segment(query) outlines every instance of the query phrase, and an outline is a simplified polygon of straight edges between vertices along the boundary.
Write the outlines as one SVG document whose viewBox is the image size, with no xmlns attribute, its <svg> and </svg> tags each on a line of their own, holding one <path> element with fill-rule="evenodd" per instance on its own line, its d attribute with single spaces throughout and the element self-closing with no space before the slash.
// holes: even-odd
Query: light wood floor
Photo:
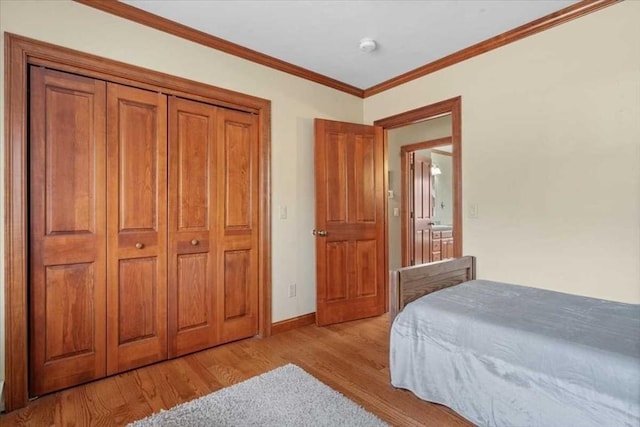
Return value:
<svg viewBox="0 0 640 427">
<path fill-rule="evenodd" d="M 308 326 L 263 339 L 248 339 L 132 371 L 38 398 L 25 408 L 0 417 L 0 424 L 14 426 L 102 426 L 123 425 L 159 411 L 193 399 L 289 363 L 294 363 L 334 389 L 339 391 L 392 425 L 403 426 L 467 426 L 472 425 L 446 407 L 421 401 L 409 392 L 393 388 L 389 382 L 388 351 L 388 316 L 324 327 Z"/>
</svg>

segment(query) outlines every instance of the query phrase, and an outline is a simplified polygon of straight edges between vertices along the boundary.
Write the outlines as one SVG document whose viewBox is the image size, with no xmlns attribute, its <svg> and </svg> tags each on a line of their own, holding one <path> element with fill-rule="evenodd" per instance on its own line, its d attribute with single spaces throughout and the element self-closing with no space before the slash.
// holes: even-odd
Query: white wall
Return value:
<svg viewBox="0 0 640 427">
<path fill-rule="evenodd" d="M 402 267 L 401 216 L 394 216 L 394 209 L 398 209 L 402 216 L 401 184 L 401 147 L 419 142 L 451 136 L 452 132 L 452 126 L 451 115 L 446 115 L 437 118 L 416 123 L 387 131 L 389 183 L 389 190 L 394 191 L 394 197 L 388 200 L 388 236 L 389 270 L 396 269 Z"/>
<path fill-rule="evenodd" d="M 479 277 L 524 284 L 566 292 L 628 302 L 640 301 L 640 1 L 625 1 L 445 69 L 364 100 L 364 119 L 369 122 L 456 96 L 462 95 L 462 142 L 463 206 L 466 213 L 471 202 L 478 205 L 479 218 L 463 217 L 463 253 L 478 256 Z"/>
<path fill-rule="evenodd" d="M 315 311 L 315 249 L 311 231 L 314 227 L 314 207 L 313 118 L 317 117 L 362 123 L 362 99 L 228 55 L 70 1 L 4 1 L 0 2 L 0 28 L 2 32 L 9 32 L 209 84 L 272 100 L 272 262 L 273 322 Z M 0 381 L 4 376 L 4 314 L 0 313 Z M 4 131 L 0 128 L 0 167 L 4 168 Z M 297 297 L 288 299 L 287 286 L 297 283 Z M 288 219 L 279 219 L 278 208 L 281 204 L 288 207 Z M 4 309 L 4 282 L 0 287 L 0 312 Z M 4 94 L 0 106 L 0 116 L 4 118 Z M 4 58 L 2 41 L 0 49 L 0 58 Z M 4 80 L 4 62 L 0 74 Z M 2 259 L 4 263 L 4 247 L 2 244 Z M 4 265 L 0 265 L 0 271 L 4 271 Z M 5 90 L 3 81 L 0 90 Z"/>
</svg>

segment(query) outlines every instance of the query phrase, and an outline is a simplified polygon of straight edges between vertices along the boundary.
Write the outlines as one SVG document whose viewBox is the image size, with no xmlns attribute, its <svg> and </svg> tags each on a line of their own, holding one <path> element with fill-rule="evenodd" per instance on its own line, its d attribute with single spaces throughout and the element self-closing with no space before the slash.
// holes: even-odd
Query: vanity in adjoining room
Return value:
<svg viewBox="0 0 640 427">
<path fill-rule="evenodd" d="M 453 256 L 453 227 L 450 225 L 433 225 L 431 231 L 431 252 L 430 261 L 437 261 L 455 257 Z"/>
</svg>

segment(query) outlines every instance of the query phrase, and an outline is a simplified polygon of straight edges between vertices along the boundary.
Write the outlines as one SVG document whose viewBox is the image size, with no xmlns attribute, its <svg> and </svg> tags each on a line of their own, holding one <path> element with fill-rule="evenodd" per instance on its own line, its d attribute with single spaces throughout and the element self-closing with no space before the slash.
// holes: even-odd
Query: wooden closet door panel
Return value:
<svg viewBox="0 0 640 427">
<path fill-rule="evenodd" d="M 193 101 L 173 97 L 169 99 L 169 261 L 168 272 L 169 357 L 174 357 L 213 346 L 219 342 L 215 313 L 216 309 L 216 290 L 215 265 L 217 220 L 215 171 L 216 159 L 216 129 L 217 107 Z"/>
<path fill-rule="evenodd" d="M 258 165 L 258 124 L 256 115 L 220 109 L 217 122 L 218 132 L 218 154 L 217 181 L 219 196 L 218 216 L 217 293 L 218 319 L 220 330 L 220 339 L 225 342 L 256 335 L 258 331 L 258 214 L 259 210 Z"/>
<path fill-rule="evenodd" d="M 105 290 L 106 286 L 105 201 L 105 82 L 32 66 L 30 82 L 30 278 L 30 395 L 38 395 L 102 377 L 105 373 Z"/>
<path fill-rule="evenodd" d="M 162 360 L 167 358 L 166 311 L 166 214 L 167 188 L 166 95 L 109 83 L 107 87 L 107 197 L 108 223 L 107 312 L 107 373 L 112 374 Z"/>
</svg>

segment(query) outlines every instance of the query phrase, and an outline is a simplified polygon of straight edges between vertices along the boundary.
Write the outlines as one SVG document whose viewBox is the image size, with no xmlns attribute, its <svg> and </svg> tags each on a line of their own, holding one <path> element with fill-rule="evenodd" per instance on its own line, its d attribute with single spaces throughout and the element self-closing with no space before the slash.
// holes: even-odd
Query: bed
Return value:
<svg viewBox="0 0 640 427">
<path fill-rule="evenodd" d="M 409 390 L 422 399 L 448 406 L 475 424 L 497 426 L 640 426 L 640 305 L 619 303 L 522 286 L 475 279 L 475 261 L 473 257 L 461 258 L 391 271 L 391 301 L 390 366 L 392 386 Z"/>
</svg>

